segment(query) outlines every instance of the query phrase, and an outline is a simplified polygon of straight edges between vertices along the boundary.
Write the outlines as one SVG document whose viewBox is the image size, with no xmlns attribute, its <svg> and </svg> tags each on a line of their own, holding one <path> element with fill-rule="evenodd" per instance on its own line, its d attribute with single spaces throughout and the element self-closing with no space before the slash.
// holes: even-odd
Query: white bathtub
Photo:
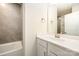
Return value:
<svg viewBox="0 0 79 59">
<path fill-rule="evenodd" d="M 24 54 L 23 53 L 23 49 L 21 41 L 18 41 L 9 43 L 1 44 L 0 45 L 0 56 L 23 56 Z"/>
</svg>

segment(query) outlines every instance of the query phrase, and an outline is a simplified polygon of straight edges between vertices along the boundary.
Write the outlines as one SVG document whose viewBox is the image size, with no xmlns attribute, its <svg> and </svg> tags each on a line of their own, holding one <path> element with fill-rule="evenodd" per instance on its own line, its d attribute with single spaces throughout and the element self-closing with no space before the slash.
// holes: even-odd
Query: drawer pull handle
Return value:
<svg viewBox="0 0 79 59">
<path fill-rule="evenodd" d="M 46 52 L 44 52 L 44 56 L 46 56 Z"/>
<path fill-rule="evenodd" d="M 44 55 L 45 57 L 45 53 L 44 51 Z"/>
</svg>

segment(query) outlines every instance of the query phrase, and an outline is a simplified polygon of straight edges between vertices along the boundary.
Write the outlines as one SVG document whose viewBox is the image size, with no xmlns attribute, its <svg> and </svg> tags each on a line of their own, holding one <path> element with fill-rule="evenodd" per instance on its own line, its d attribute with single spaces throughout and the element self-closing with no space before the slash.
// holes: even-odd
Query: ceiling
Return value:
<svg viewBox="0 0 79 59">
<path fill-rule="evenodd" d="M 65 4 L 67 3 L 63 4 L 57 4 L 57 13 L 58 17 L 59 17 L 72 12 L 72 4 L 67 4 L 69 3 Z"/>
</svg>

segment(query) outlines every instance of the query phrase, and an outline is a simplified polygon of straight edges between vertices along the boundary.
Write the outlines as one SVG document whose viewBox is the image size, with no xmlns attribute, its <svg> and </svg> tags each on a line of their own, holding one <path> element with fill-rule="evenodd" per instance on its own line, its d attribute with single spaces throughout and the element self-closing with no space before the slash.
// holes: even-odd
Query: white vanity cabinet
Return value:
<svg viewBox="0 0 79 59">
<path fill-rule="evenodd" d="M 47 42 L 40 39 L 37 39 L 37 55 L 40 56 L 47 56 Z"/>
<path fill-rule="evenodd" d="M 50 55 L 49 56 L 50 52 L 55 55 L 58 56 L 74 56 L 77 55 L 75 56 L 79 55 L 79 54 L 78 54 L 75 52 L 66 48 L 56 45 L 52 43 L 48 43 L 48 53 L 49 57 Z"/>
<path fill-rule="evenodd" d="M 37 39 L 37 55 L 40 56 L 56 56 L 56 54 L 50 51 L 48 51 L 48 42 L 41 39 Z"/>
<path fill-rule="evenodd" d="M 47 54 L 46 48 L 42 47 L 44 46 L 38 45 L 38 54 L 36 55 L 41 56 L 46 56 Z"/>
<path fill-rule="evenodd" d="M 79 53 L 73 51 L 63 47 L 55 44 L 53 43 L 51 43 L 47 41 L 41 39 L 37 39 L 37 55 L 40 56 L 78 56 L 79 54 Z"/>
</svg>

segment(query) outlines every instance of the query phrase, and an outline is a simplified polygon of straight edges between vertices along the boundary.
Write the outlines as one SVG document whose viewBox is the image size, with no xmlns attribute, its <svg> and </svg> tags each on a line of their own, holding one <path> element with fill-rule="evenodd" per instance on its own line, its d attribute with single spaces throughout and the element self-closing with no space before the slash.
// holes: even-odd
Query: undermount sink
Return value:
<svg viewBox="0 0 79 59">
<path fill-rule="evenodd" d="M 75 39 L 71 39 L 62 37 L 56 38 L 58 37 L 49 37 L 52 39 L 56 41 L 61 41 L 62 43 L 62 40 L 65 44 L 66 41 L 67 43 L 70 42 L 75 42 L 76 40 Z"/>
<path fill-rule="evenodd" d="M 67 42 L 74 42 L 76 40 L 67 38 L 59 37 L 61 38 L 56 38 L 55 40 Z"/>
</svg>

